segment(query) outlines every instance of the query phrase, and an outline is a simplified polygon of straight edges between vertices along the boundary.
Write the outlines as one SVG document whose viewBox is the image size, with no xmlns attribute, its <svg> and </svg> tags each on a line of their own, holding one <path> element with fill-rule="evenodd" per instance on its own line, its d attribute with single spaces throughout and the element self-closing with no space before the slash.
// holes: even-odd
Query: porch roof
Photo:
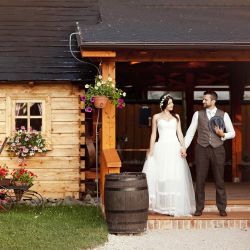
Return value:
<svg viewBox="0 0 250 250">
<path fill-rule="evenodd" d="M 167 48 L 232 48 L 250 48 L 250 0 L 240 0 L 236 2 L 233 0 L 223 0 L 219 1 L 213 0 L 139 0 L 135 1 L 131 0 L 102 0 L 100 3 L 100 18 L 98 23 L 94 25 L 87 25 L 80 21 L 78 25 L 78 29 L 80 33 L 80 44 L 82 48 L 99 49 L 140 48 L 158 49 Z"/>
</svg>

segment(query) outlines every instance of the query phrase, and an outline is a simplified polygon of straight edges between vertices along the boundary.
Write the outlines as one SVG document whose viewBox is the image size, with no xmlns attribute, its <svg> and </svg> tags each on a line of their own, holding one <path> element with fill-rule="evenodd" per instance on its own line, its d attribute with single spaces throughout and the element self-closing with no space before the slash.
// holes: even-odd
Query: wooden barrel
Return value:
<svg viewBox="0 0 250 250">
<path fill-rule="evenodd" d="M 110 233 L 140 233 L 145 231 L 147 227 L 148 209 L 149 204 L 148 189 L 147 185 L 146 176 L 144 173 L 130 172 L 132 173 L 111 174 L 105 175 L 105 192 L 104 199 L 105 211 L 108 228 Z"/>
</svg>

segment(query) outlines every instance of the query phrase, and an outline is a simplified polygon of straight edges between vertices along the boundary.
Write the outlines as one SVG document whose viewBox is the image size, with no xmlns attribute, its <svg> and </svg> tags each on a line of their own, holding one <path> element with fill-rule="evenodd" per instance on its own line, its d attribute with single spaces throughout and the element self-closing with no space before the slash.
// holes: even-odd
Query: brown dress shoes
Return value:
<svg viewBox="0 0 250 250">
<path fill-rule="evenodd" d="M 220 216 L 227 216 L 227 214 L 225 210 L 220 210 L 219 212 Z"/>
<path fill-rule="evenodd" d="M 193 215 L 196 216 L 201 216 L 202 215 L 202 211 L 198 210 L 197 209 Z"/>
</svg>

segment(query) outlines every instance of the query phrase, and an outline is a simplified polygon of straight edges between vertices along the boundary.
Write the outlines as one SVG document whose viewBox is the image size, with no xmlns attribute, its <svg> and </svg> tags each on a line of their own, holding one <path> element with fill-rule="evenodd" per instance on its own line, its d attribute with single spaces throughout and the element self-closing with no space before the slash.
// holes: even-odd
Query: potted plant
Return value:
<svg viewBox="0 0 250 250">
<path fill-rule="evenodd" d="M 37 153 L 47 152 L 46 142 L 44 138 L 42 137 L 41 133 L 34 130 L 26 131 L 25 127 L 21 127 L 21 129 L 15 132 L 14 136 L 13 137 L 9 137 L 7 143 L 7 151 L 23 159 L 27 157 L 33 156 Z"/>
<path fill-rule="evenodd" d="M 27 165 L 27 163 L 23 161 L 22 160 L 19 164 L 19 166 L 20 168 L 13 169 L 12 174 L 11 172 L 12 180 L 12 184 L 16 186 L 24 186 L 31 187 L 33 184 L 34 179 L 37 177 L 33 172 L 26 169 Z"/>
<path fill-rule="evenodd" d="M 17 201 L 20 201 L 25 191 L 29 189 L 33 184 L 34 179 L 37 177 L 33 172 L 26 169 L 25 167 L 27 167 L 27 163 L 24 161 L 20 161 L 19 166 L 20 168 L 13 169 L 12 174 L 11 172 L 12 178 L 12 185 L 15 186 L 14 191 L 16 198 Z"/>
<path fill-rule="evenodd" d="M 9 170 L 8 167 L 5 163 L 1 163 L 0 166 L 0 186 L 6 186 L 10 185 L 10 179 L 8 179 L 5 177 L 9 174 Z"/>
<path fill-rule="evenodd" d="M 126 96 L 126 93 L 122 91 L 122 90 L 115 87 L 115 83 L 113 82 L 111 77 L 107 77 L 109 78 L 107 80 L 103 80 L 102 76 L 98 75 L 95 79 L 95 84 L 93 85 L 85 84 L 86 91 L 86 95 L 81 97 L 81 101 L 85 102 L 85 111 L 87 112 L 91 112 L 95 108 L 103 108 L 108 100 L 110 100 L 116 107 L 121 108 L 125 107 L 124 97 Z"/>
</svg>

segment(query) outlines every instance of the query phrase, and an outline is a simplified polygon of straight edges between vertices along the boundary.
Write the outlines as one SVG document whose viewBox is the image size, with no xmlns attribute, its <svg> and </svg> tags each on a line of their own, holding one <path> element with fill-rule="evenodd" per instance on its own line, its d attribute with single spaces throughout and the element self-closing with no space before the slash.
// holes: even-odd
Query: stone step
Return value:
<svg viewBox="0 0 250 250">
<path fill-rule="evenodd" d="M 218 228 L 239 228 L 243 230 L 247 230 L 250 226 L 250 211 L 246 211 L 242 212 L 228 212 L 228 216 L 224 217 L 219 216 L 218 212 L 204 212 L 201 216 L 195 217 L 197 216 L 183 217 L 175 217 L 154 213 L 150 213 L 148 217 L 148 221 L 147 226 L 148 230 L 167 229 L 195 229 Z"/>
</svg>

